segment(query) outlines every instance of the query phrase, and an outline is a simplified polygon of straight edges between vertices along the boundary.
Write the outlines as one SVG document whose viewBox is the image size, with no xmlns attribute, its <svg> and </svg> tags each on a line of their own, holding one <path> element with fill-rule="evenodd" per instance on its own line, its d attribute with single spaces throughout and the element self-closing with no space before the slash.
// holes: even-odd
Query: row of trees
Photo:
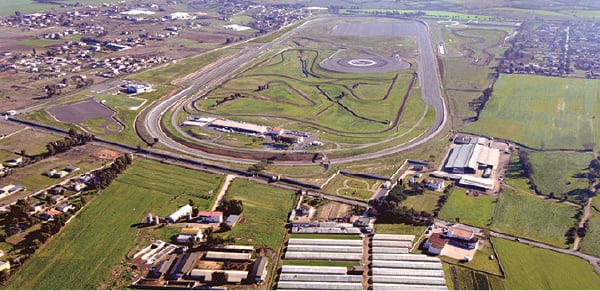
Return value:
<svg viewBox="0 0 600 291">
<path fill-rule="evenodd" d="M 415 194 L 412 189 L 406 189 L 402 183 L 398 183 L 395 187 L 391 189 L 385 201 L 376 199 L 369 201 L 369 215 L 377 217 L 377 220 L 384 223 L 396 223 L 400 222 L 415 225 L 428 225 L 433 219 L 433 215 L 424 211 L 418 212 L 412 208 L 408 208 L 405 206 L 400 206 L 401 202 L 407 199 L 407 197 Z M 415 185 L 419 183 L 412 183 Z"/>
</svg>

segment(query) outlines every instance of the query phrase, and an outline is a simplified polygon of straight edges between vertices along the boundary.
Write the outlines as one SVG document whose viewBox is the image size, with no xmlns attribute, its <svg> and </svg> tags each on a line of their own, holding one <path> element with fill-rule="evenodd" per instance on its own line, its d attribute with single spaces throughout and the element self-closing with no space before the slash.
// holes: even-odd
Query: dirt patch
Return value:
<svg viewBox="0 0 600 291">
<path fill-rule="evenodd" d="M 326 220 L 330 218 L 334 218 L 345 217 L 351 209 L 350 205 L 340 203 L 336 202 L 331 202 L 321 206 L 318 210 L 317 220 Z"/>
<path fill-rule="evenodd" d="M 101 149 L 91 154 L 91 156 L 96 158 L 108 160 L 113 160 L 120 156 L 122 154 L 119 152 L 108 149 Z"/>
<path fill-rule="evenodd" d="M 197 269 L 216 270 L 222 270 L 225 264 L 223 263 L 225 262 L 215 261 L 209 261 L 199 260 L 198 262 L 197 260 L 196 267 Z"/>
</svg>

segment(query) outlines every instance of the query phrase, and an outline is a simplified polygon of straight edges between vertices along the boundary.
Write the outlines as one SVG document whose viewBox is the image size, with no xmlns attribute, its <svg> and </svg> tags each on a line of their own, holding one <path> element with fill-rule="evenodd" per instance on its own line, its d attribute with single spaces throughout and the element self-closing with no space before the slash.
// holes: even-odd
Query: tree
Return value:
<svg viewBox="0 0 600 291">
<path fill-rule="evenodd" d="M 212 282 L 211 280 L 212 285 L 223 285 L 227 283 L 228 281 L 228 274 L 223 272 L 219 272 L 217 271 L 212 273 Z"/>
</svg>

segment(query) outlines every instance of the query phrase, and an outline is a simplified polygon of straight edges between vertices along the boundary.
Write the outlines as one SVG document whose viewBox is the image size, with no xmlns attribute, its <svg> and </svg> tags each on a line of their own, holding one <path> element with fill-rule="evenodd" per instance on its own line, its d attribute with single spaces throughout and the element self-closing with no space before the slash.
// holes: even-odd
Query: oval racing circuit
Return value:
<svg viewBox="0 0 600 291">
<path fill-rule="evenodd" d="M 220 82 L 229 77 L 238 69 L 253 61 L 264 53 L 269 51 L 272 47 L 285 41 L 293 34 L 307 26 L 334 19 L 339 19 L 339 16 L 330 18 L 322 18 L 308 21 L 284 34 L 275 40 L 259 47 L 247 47 L 236 54 L 216 61 L 199 71 L 191 78 L 187 80 L 191 85 L 176 94 L 157 103 L 148 111 L 144 123 L 146 130 L 152 137 L 156 137 L 162 144 L 171 149 L 185 154 L 204 159 L 235 163 L 252 164 L 256 162 L 255 160 L 245 160 L 235 157 L 208 153 L 187 147 L 170 138 L 161 130 L 160 123 L 164 112 L 176 105 L 175 113 L 171 122 L 175 122 L 176 113 L 191 99 L 184 99 L 193 92 L 201 91 Z M 435 56 L 431 45 L 429 29 L 426 23 L 413 20 L 414 22 L 405 24 L 413 26 L 417 40 L 419 55 L 418 68 L 417 72 L 421 90 L 421 97 L 424 101 L 426 108 L 433 107 L 435 114 L 435 119 L 430 129 L 424 134 L 406 143 L 369 153 L 353 156 L 329 159 L 329 163 L 346 163 L 379 158 L 400 152 L 423 144 L 439 133 L 447 122 L 447 107 L 440 90 L 439 75 L 437 69 Z M 376 67 L 381 63 L 375 58 L 356 58 L 345 60 L 345 65 L 359 69 Z M 312 161 L 274 161 L 277 163 L 289 165 L 312 164 Z"/>
</svg>

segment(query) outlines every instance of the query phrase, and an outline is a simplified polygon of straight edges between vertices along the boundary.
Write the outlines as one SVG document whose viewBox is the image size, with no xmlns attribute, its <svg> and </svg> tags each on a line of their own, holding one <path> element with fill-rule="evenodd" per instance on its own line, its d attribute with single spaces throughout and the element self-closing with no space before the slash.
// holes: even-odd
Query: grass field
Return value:
<svg viewBox="0 0 600 291">
<path fill-rule="evenodd" d="M 358 199 L 368 200 L 379 190 L 379 186 L 383 183 L 381 181 L 372 179 L 368 179 L 350 176 L 340 174 L 327 184 L 324 191 L 333 195 L 346 196 Z"/>
<path fill-rule="evenodd" d="M 565 78 L 551 78 L 539 76 L 521 75 L 502 75 L 496 83 L 492 97 L 481 114 L 479 121 L 465 128 L 465 131 L 490 136 L 509 139 L 533 148 L 544 149 L 579 149 L 590 148 L 595 144 L 600 144 L 600 138 L 597 130 L 600 126 L 600 119 L 595 116 L 600 110 L 600 83 L 596 80 Z"/>
<path fill-rule="evenodd" d="M 195 193 L 205 193 L 210 190 L 217 190 L 222 181 L 222 176 L 204 173 L 141 159 L 136 159 L 133 166 L 119 177 L 83 210 L 53 239 L 39 250 L 15 275 L 6 287 L 12 289 L 103 289 L 114 288 L 121 289 L 126 286 L 101 285 L 113 279 L 110 271 L 117 266 L 137 243 L 148 243 L 147 239 L 136 239 L 139 230 L 131 225 L 141 222 L 145 215 L 151 212 L 160 215 L 166 215 L 171 212 L 179 205 L 184 204 L 191 198 L 200 207 L 209 207 L 211 200 L 200 198 Z"/>
<path fill-rule="evenodd" d="M 456 188 L 451 194 L 439 213 L 440 218 L 450 221 L 455 221 L 456 218 L 459 218 L 461 223 L 486 228 L 491 224 L 497 199 L 497 195 L 482 195 L 475 197 L 472 195 L 466 195 L 465 189 L 460 188 Z"/>
<path fill-rule="evenodd" d="M 254 183 L 240 179 L 235 179 L 228 189 L 226 194 L 225 199 L 235 199 L 243 201 L 243 211 L 242 216 L 245 221 L 239 222 L 230 232 L 224 233 L 235 238 L 237 244 L 253 245 L 256 247 L 266 247 L 278 252 L 285 239 L 286 233 L 285 222 L 292 208 L 296 197 L 293 191 L 285 190 L 275 187 Z"/>
<path fill-rule="evenodd" d="M 400 223 L 396 224 L 383 224 L 377 223 L 373 226 L 375 226 L 375 233 L 386 234 L 402 234 L 415 235 L 415 239 L 416 241 L 419 237 L 424 232 L 427 227 L 425 226 L 417 226 Z"/>
<path fill-rule="evenodd" d="M 506 289 L 537 289 L 546 290 L 567 289 L 571 290 L 584 289 L 598 289 L 600 285 L 600 277 L 594 271 L 591 265 L 586 261 L 570 255 L 558 253 L 553 251 L 535 248 L 519 243 L 502 239 L 492 239 L 506 273 L 506 278 L 504 282 Z"/>
<path fill-rule="evenodd" d="M 594 197 L 592 201 L 592 205 L 591 209 L 592 217 L 588 221 L 588 229 L 585 236 L 581 242 L 580 246 L 582 252 L 596 256 L 600 258 L 600 244 L 598 243 L 600 240 L 600 198 Z"/>
<path fill-rule="evenodd" d="M 571 197 L 576 193 L 588 187 L 588 180 L 585 176 L 590 162 L 593 158 L 592 153 L 560 152 L 535 152 L 530 154 L 530 158 L 534 168 L 533 178 L 539 191 L 546 195 L 553 192 L 557 198 L 564 193 L 569 193 Z"/>
<path fill-rule="evenodd" d="M 501 195 L 495 210 L 495 214 L 493 218 L 492 229 L 498 231 L 528 238 L 559 247 L 566 247 L 565 242 L 566 240 L 565 235 L 569 228 L 575 225 L 573 217 L 577 211 L 576 207 L 566 205 L 545 200 L 530 194 L 524 194 L 511 189 L 505 189 Z"/>
<path fill-rule="evenodd" d="M 415 209 L 417 212 L 425 211 L 432 214 L 439 198 L 444 194 L 440 192 L 426 190 L 422 195 L 418 195 L 408 196 L 407 199 L 401 202 L 400 205 Z"/>
</svg>

